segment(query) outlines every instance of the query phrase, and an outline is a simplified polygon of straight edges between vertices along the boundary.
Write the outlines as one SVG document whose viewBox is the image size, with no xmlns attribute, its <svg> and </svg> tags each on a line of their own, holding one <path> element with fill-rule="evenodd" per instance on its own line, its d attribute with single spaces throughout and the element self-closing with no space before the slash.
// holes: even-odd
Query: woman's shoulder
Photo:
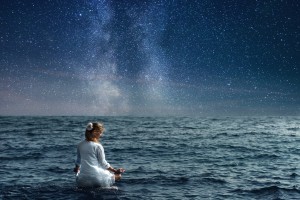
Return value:
<svg viewBox="0 0 300 200">
<path fill-rule="evenodd" d="M 99 150 L 104 151 L 104 149 L 101 143 L 97 143 L 93 142 L 94 143 L 94 147 L 97 149 L 101 149 Z"/>
<path fill-rule="evenodd" d="M 89 146 L 93 148 L 98 149 L 98 148 L 103 149 L 103 146 L 99 143 L 91 141 L 84 140 L 82 141 L 78 144 L 78 147 L 84 147 L 85 145 L 85 147 Z"/>
<path fill-rule="evenodd" d="M 80 143 L 84 143 L 89 145 L 92 146 L 103 148 L 102 144 L 97 142 L 91 141 L 85 141 L 87 140 L 83 141 Z"/>
<path fill-rule="evenodd" d="M 84 141 L 79 142 L 78 145 L 79 146 L 85 143 L 86 141 L 87 140 L 82 140 Z"/>
<path fill-rule="evenodd" d="M 92 142 L 98 147 L 103 148 L 102 144 L 100 143 Z"/>
</svg>

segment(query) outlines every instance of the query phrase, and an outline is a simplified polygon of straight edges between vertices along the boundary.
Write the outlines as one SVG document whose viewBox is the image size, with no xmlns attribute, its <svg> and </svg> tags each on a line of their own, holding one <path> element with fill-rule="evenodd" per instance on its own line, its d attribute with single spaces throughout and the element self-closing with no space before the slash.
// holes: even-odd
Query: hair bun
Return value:
<svg viewBox="0 0 300 200">
<path fill-rule="evenodd" d="M 88 123 L 87 128 L 86 126 L 86 130 L 91 131 L 93 128 L 93 124 L 92 123 Z"/>
</svg>

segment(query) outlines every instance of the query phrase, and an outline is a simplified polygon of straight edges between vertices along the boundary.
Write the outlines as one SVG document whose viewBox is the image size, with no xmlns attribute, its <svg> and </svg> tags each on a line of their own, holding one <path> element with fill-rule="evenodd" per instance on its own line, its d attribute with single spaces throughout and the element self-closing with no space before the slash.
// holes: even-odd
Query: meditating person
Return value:
<svg viewBox="0 0 300 200">
<path fill-rule="evenodd" d="M 115 169 L 106 161 L 105 156 L 104 149 L 102 145 L 100 144 L 99 139 L 103 134 L 104 130 L 105 130 L 103 124 L 99 123 L 88 123 L 85 133 L 85 140 L 79 143 L 77 147 L 77 158 L 75 167 L 73 171 L 77 174 L 76 179 L 77 185 L 81 187 L 109 187 L 113 185 L 116 181 L 121 179 L 121 174 L 125 171 L 123 168 Z"/>
</svg>

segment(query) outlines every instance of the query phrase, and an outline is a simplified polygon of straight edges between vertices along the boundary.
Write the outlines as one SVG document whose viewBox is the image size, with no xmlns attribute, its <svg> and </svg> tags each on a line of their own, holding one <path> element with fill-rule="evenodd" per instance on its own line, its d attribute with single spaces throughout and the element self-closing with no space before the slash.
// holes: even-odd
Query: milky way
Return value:
<svg viewBox="0 0 300 200">
<path fill-rule="evenodd" d="M 2 2 L 0 17 L 1 21 L 0 38 L 0 95 L 0 115 L 139 115 L 178 116 L 182 115 L 195 116 L 230 115 L 300 115 L 300 105 L 299 52 L 300 46 L 300 6 L 297 0 L 243 1 L 226 0 L 222 1 L 182 1 L 178 0 L 168 1 L 107 1 L 103 0 L 67 1 L 53 0 L 43 1 L 7 1 Z"/>
</svg>

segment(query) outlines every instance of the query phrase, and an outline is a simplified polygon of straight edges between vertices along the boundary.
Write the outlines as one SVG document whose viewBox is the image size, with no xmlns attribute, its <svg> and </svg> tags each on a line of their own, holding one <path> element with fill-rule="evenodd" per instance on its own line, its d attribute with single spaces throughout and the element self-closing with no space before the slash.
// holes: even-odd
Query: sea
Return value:
<svg viewBox="0 0 300 200">
<path fill-rule="evenodd" d="M 11 117 L 1 116 L 0 121 L 0 199 L 129 199 L 179 199 L 211 199 L 215 200 L 234 199 L 261 199 L 265 200 L 294 199 L 300 199 L 300 116 L 270 117 L 124 117 L 78 117 L 63 116 L 55 117 L 31 117 L 27 116 Z M 76 186 L 75 177 L 73 170 L 76 157 L 76 145 L 84 139 L 84 133 L 87 122 L 103 121 L 106 131 L 100 141 L 104 147 L 107 161 L 115 168 L 123 167 L 126 171 L 123 175 L 121 180 L 109 188 L 81 188 Z"/>
</svg>

